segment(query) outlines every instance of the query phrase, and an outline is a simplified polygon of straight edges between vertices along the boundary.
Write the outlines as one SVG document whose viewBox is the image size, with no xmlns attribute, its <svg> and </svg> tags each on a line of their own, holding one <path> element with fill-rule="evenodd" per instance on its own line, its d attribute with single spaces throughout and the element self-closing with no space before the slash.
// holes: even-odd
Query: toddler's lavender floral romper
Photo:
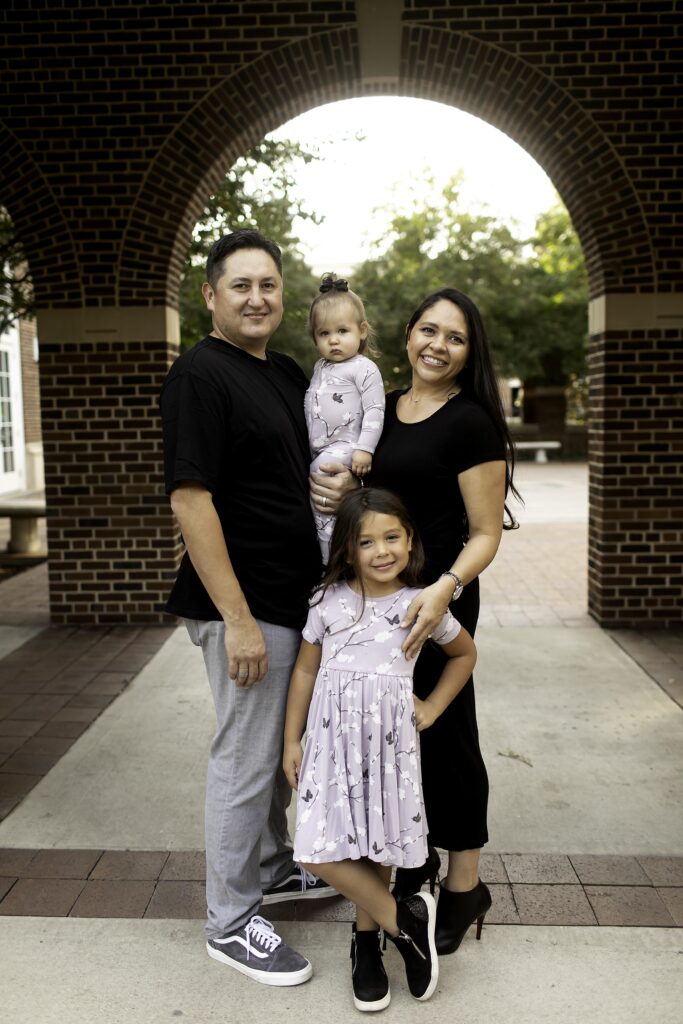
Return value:
<svg viewBox="0 0 683 1024">
<path fill-rule="evenodd" d="M 305 397 L 304 407 L 312 457 L 311 471 L 318 471 L 320 463 L 339 461 L 350 468 L 353 451 L 359 449 L 373 454 L 383 429 L 385 398 L 382 378 L 377 366 L 365 356 L 358 354 L 343 362 L 335 363 L 321 358 L 315 365 L 310 385 Z M 328 561 L 329 543 L 335 523 L 335 515 L 322 515 L 314 509 L 314 516 L 324 562 Z"/>
<path fill-rule="evenodd" d="M 401 648 L 409 629 L 398 626 L 419 589 L 405 587 L 385 598 L 367 598 L 361 617 L 362 600 L 345 582 L 331 587 L 321 602 L 312 605 L 302 636 L 310 643 L 322 643 L 322 660 L 311 703 L 297 797 L 297 820 L 293 854 L 297 861 L 319 863 L 366 857 L 383 864 L 410 867 L 421 866 L 427 857 L 426 828 L 412 690 L 413 661 L 407 662 Z M 446 644 L 457 636 L 461 626 L 447 611 L 432 637 L 437 643 Z"/>
</svg>

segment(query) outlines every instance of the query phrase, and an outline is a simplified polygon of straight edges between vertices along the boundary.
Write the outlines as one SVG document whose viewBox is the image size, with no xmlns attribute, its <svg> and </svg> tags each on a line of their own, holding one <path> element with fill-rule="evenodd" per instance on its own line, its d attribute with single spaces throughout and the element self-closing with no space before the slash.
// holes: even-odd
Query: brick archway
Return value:
<svg viewBox="0 0 683 1024">
<path fill-rule="evenodd" d="M 607 136 L 567 93 L 521 59 L 461 33 L 417 26 L 409 28 L 399 78 L 393 93 L 448 103 L 479 117 L 505 132 L 535 159 L 551 178 L 569 211 L 583 246 L 592 294 L 654 287 L 656 273 L 647 223 L 632 182 Z M 125 305 L 164 301 L 175 308 L 180 275 L 192 228 L 201 215 L 205 198 L 217 185 L 229 166 L 268 132 L 310 108 L 336 100 L 378 94 L 363 85 L 357 58 L 355 30 L 347 28 L 288 45 L 255 61 L 209 92 L 168 138 L 147 171 L 144 184 L 130 212 L 121 250 L 118 277 L 119 304 Z M 263 95 L 277 97 L 265 111 L 260 101 Z M 341 56 L 331 68 L 327 57 L 332 52 Z M 295 82 L 286 93 L 277 83 Z M 139 269 L 146 264 L 152 269 L 143 276 Z"/>
<path fill-rule="evenodd" d="M 363 94 L 360 83 L 355 29 L 344 28 L 289 44 L 256 60 L 211 90 L 168 138 L 147 171 L 145 182 L 130 212 L 121 250 L 118 293 L 121 304 L 163 301 L 176 308 L 178 286 L 193 227 L 201 215 L 205 201 L 235 161 L 277 126 L 313 107 Z M 158 269 L 145 281 L 139 277 L 140 260 L 153 255 Z M 265 109 L 262 97 L 274 98 Z M 340 55 L 331 67 L 330 54 Z M 282 83 L 293 83 L 286 90 Z"/>
<path fill-rule="evenodd" d="M 36 0 L 31 6 L 10 4 L 5 18 L 5 90 L 0 100 L 0 134 L 8 152 L 1 170 L 4 199 L 21 234 L 36 282 L 49 523 L 51 609 L 54 622 L 158 622 L 178 554 L 178 538 L 162 491 L 156 396 L 177 344 L 177 285 L 192 226 L 225 167 L 266 132 L 310 107 L 357 95 L 402 94 L 447 102 L 479 116 L 511 135 L 547 170 L 569 210 L 584 248 L 591 280 L 589 610 L 602 625 L 638 626 L 679 622 L 683 584 L 680 553 L 678 394 L 675 382 L 682 336 L 680 154 L 677 149 L 676 0 L 621 5 L 547 2 L 447 5 L 420 0 L 304 0 L 289 4 L 194 4 L 192 9 L 106 0 L 85 10 L 77 0 Z"/>
<path fill-rule="evenodd" d="M 9 212 L 31 270 L 38 304 L 54 301 L 64 306 L 79 306 L 83 301 L 80 271 L 69 224 L 59 203 L 35 160 L 14 134 L 0 123 L 0 151 L 3 155 L 0 165 L 0 200 Z"/>
<path fill-rule="evenodd" d="M 566 91 L 519 57 L 501 50 L 499 46 L 472 38 L 467 34 L 413 25 L 408 31 L 402 66 L 402 91 L 454 105 L 494 125 L 525 149 L 549 175 L 569 212 L 580 239 L 593 295 L 609 290 L 623 291 L 636 287 L 652 287 L 654 280 L 653 254 L 646 220 L 631 180 L 608 138 L 599 126 Z M 628 252 L 624 252 L 623 238 L 628 238 Z"/>
</svg>

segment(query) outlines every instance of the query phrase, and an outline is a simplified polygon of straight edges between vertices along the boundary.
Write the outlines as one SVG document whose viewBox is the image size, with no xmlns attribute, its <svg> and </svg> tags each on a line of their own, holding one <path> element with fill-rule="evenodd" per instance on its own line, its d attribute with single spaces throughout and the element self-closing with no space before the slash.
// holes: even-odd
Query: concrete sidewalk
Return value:
<svg viewBox="0 0 683 1024">
<path fill-rule="evenodd" d="M 675 698 L 681 670 L 682 637 L 629 634 L 628 644 L 601 630 L 585 615 L 586 472 L 583 466 L 523 463 L 518 478 L 526 500 L 519 530 L 506 534 L 496 561 L 483 577 L 477 689 L 482 742 L 491 778 L 490 841 L 482 871 L 495 895 L 481 944 L 470 933 L 456 956 L 442 959 L 439 991 L 424 1007 L 411 1001 L 391 951 L 386 955 L 394 997 L 386 1019 L 487 1022 L 580 1022 L 596 1016 L 603 1022 L 672 1022 L 680 1017 L 683 906 L 683 836 L 680 824 L 683 714 Z M 50 736 L 75 733 L 0 822 L 0 986 L 4 1020 L 132 1022 L 295 1021 L 304 1014 L 337 1022 L 354 1018 L 348 983 L 349 906 L 342 900 L 280 905 L 277 916 L 283 936 L 314 959 L 315 978 L 300 989 L 268 990 L 208 960 L 203 950 L 202 813 L 206 753 L 212 730 L 212 711 L 200 656 L 179 628 L 159 647 L 154 638 L 114 631 L 97 643 L 78 630 L 63 641 L 39 629 L 41 571 L 33 569 L 1 586 L 22 587 L 28 624 L 13 636 L 0 625 L 0 681 L 9 680 L 0 740 L 9 738 L 13 726 L 31 739 L 0 758 L 0 782 L 36 768 L 23 749 L 48 749 Z"/>
</svg>

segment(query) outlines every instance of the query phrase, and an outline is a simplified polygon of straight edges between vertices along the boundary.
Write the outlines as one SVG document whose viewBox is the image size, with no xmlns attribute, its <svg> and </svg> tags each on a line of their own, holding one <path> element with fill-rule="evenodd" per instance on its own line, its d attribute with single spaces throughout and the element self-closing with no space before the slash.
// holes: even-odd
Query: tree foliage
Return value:
<svg viewBox="0 0 683 1024">
<path fill-rule="evenodd" d="M 210 332 L 211 319 L 201 294 L 206 259 L 212 244 L 225 233 L 241 228 L 255 228 L 278 244 L 283 252 L 285 318 L 274 338 L 273 347 L 292 355 L 306 370 L 310 370 L 315 359 L 315 351 L 306 329 L 307 310 L 317 289 L 317 281 L 301 253 L 294 226 L 295 217 L 320 223 L 318 216 L 301 202 L 290 197 L 298 169 L 316 158 L 316 154 L 296 143 L 266 139 L 237 162 L 226 175 L 216 193 L 207 200 L 203 216 L 195 227 L 180 290 L 181 346 L 186 349 Z"/>
<path fill-rule="evenodd" d="M 352 276 L 353 287 L 363 296 L 383 353 L 380 364 L 385 379 L 394 386 L 407 383 L 408 369 L 404 353 L 406 323 L 412 311 L 427 294 L 445 286 L 455 286 L 474 298 L 482 313 L 499 371 L 507 376 L 517 376 L 527 380 L 541 377 L 548 383 L 565 383 L 571 373 L 580 374 L 585 362 L 587 292 L 581 249 L 565 209 L 559 205 L 538 219 L 534 239 L 519 239 L 509 226 L 485 212 L 472 212 L 462 207 L 459 198 L 461 179 L 458 175 L 441 192 L 413 202 L 409 211 L 394 211 L 384 236 L 376 242 L 372 256 L 360 265 Z"/>
<path fill-rule="evenodd" d="M 27 262 L 16 235 L 14 225 L 8 211 L 0 205 L 0 335 L 4 334 L 18 319 L 34 315 L 34 297 L 31 277 Z"/>
<path fill-rule="evenodd" d="M 526 372 L 517 374 L 527 379 L 535 378 L 546 383 L 564 383 L 570 378 L 581 377 L 586 374 L 588 285 L 582 250 L 566 209 L 560 203 L 538 217 L 532 245 L 533 256 L 526 265 L 525 287 L 529 290 L 530 312 L 533 318 L 528 334 L 530 344 L 528 356 L 518 364 Z"/>
</svg>

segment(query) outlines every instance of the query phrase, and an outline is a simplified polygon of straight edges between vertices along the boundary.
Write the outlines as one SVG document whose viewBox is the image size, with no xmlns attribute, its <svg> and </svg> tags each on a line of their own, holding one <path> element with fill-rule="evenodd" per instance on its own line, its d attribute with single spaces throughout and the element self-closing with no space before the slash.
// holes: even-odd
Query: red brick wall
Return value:
<svg viewBox="0 0 683 1024">
<path fill-rule="evenodd" d="M 2 166 L 3 198 L 20 233 L 44 303 L 51 305 L 119 305 L 121 301 L 166 302 L 169 252 L 162 248 L 172 226 L 170 245 L 196 190 L 191 221 L 195 222 L 210 180 L 216 183 L 218 170 L 209 166 L 224 150 L 235 158 L 245 145 L 239 133 L 255 128 L 255 141 L 269 127 L 267 95 L 275 97 L 271 105 L 297 113 L 298 75 L 308 59 L 332 81 L 348 56 L 334 38 L 334 29 L 355 22 L 355 4 L 349 0 L 308 0 L 296 2 L 158 4 L 133 0 L 105 0 L 85 6 L 77 0 L 35 0 L 30 4 L 9 1 L 1 15 L 7 58 L 2 64 L 6 99 L 0 106 L 0 120 L 5 129 Z M 199 140 L 193 137 L 192 112 L 207 101 L 212 115 Z M 146 181 L 161 151 L 171 185 L 158 193 L 155 180 Z M 225 84 L 247 65 L 253 67 L 244 95 Z M 132 281 L 119 296 L 122 259 Z M 289 61 L 286 49 L 298 41 L 304 47 Z M 257 63 L 274 54 L 263 77 Z M 320 34 L 326 37 L 312 50 L 305 43 Z M 161 234 L 150 242 L 150 230 Z"/>
<path fill-rule="evenodd" d="M 162 609 L 177 563 L 179 541 L 164 492 L 157 398 L 172 353 L 165 342 L 143 344 L 132 341 L 41 345 L 41 359 L 44 445 L 46 472 L 51 617 L 54 624 L 162 621 Z"/>
<path fill-rule="evenodd" d="M 592 420 L 589 441 L 590 478 L 589 571 L 589 609 L 600 622 L 616 626 L 665 625 L 680 622 L 683 587 L 683 547 L 681 525 L 683 418 L 680 400 L 683 375 L 683 333 L 679 330 L 610 332 L 594 337 L 590 357 L 590 401 Z"/>
<path fill-rule="evenodd" d="M 447 30 L 458 35 L 457 49 L 474 40 L 483 45 L 477 58 L 498 67 L 485 102 L 493 124 L 502 120 L 501 128 L 518 121 L 513 136 L 548 170 L 556 161 L 551 154 L 560 133 L 574 134 L 580 151 L 565 147 L 561 168 L 550 171 L 577 226 L 586 236 L 585 249 L 594 285 L 621 292 L 655 285 L 659 291 L 681 288 L 677 256 L 680 252 L 682 226 L 674 211 L 680 208 L 680 161 L 676 140 L 679 123 L 680 4 L 655 0 L 620 0 L 616 2 L 570 2 L 436 4 L 406 0 L 404 19 L 412 25 L 406 46 L 406 57 L 429 46 L 425 30 Z M 602 268 L 594 266 L 595 256 L 589 236 L 605 229 L 614 237 L 614 248 Z M 554 94 L 555 115 L 539 126 L 536 116 L 541 94 Z M 454 56 L 452 74 L 468 92 L 467 77 L 480 78 Z M 438 64 L 446 44 L 441 31 L 439 46 L 432 45 L 431 59 Z M 588 217 L 571 196 L 579 193 L 588 198 Z M 510 71 L 511 56 L 525 68 L 515 76 Z M 651 249 L 655 267 L 647 272 Z M 642 232 L 643 217 L 647 218 L 647 233 Z M 654 216 L 658 206 L 664 215 Z"/>
</svg>

